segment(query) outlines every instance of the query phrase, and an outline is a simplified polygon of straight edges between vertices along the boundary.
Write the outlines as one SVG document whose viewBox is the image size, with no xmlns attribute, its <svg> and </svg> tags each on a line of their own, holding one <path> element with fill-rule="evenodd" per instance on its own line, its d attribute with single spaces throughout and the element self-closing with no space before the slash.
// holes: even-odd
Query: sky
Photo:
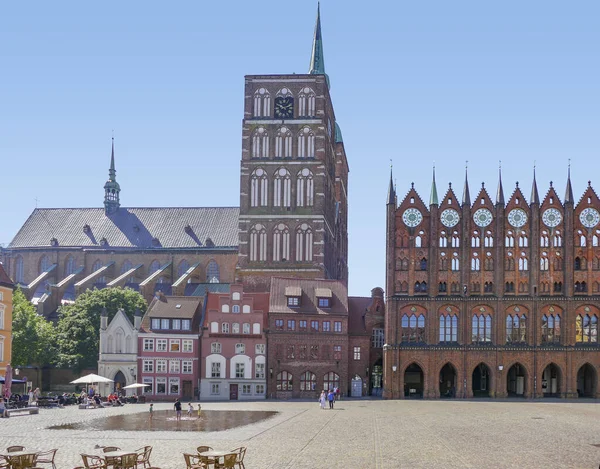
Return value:
<svg viewBox="0 0 600 469">
<path fill-rule="evenodd" d="M 35 207 L 101 207 L 109 167 L 111 136 L 114 129 L 117 174 L 123 206 L 238 206 L 244 76 L 252 74 L 307 73 L 317 5 L 315 1 L 236 1 L 106 2 L 4 2 L 0 16 L 0 177 L 3 202 L 0 206 L 0 243 L 7 245 Z M 596 0 L 569 2 L 545 0 L 491 2 L 434 0 L 419 2 L 401 0 L 360 2 L 322 0 L 321 9 L 324 55 L 337 120 L 341 128 L 350 168 L 349 191 L 349 294 L 368 295 L 373 287 L 385 285 L 385 207 L 391 159 L 400 200 L 413 183 L 427 204 L 433 167 L 435 163 L 440 199 L 451 182 L 461 197 L 466 160 L 473 198 L 483 182 L 494 196 L 500 160 L 507 200 L 518 181 L 528 196 L 535 164 L 541 198 L 552 181 L 562 195 L 570 159 L 574 196 L 578 200 L 590 179 L 600 187 L 596 176 L 600 169 L 600 27 L 600 3 Z"/>
</svg>

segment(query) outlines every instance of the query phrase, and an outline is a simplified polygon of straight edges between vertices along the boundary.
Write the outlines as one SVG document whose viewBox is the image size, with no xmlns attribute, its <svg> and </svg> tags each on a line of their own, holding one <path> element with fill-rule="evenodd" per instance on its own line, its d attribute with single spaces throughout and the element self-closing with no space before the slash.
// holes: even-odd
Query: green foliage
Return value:
<svg viewBox="0 0 600 469">
<path fill-rule="evenodd" d="M 127 316 L 133 322 L 134 311 L 139 308 L 143 313 L 146 309 L 147 305 L 141 294 L 129 288 L 107 288 L 99 290 L 89 290 L 80 295 L 73 304 L 60 307 L 57 333 L 59 352 L 59 365 L 79 371 L 85 368 L 96 368 L 99 354 L 99 338 L 100 318 L 102 310 L 106 308 L 108 315 L 108 322 L 110 322 L 119 309 L 123 309 Z"/>
<path fill-rule="evenodd" d="M 56 343 L 56 332 L 54 326 L 42 316 L 38 315 L 34 305 L 30 303 L 19 288 L 13 295 L 13 319 L 12 326 L 13 330 L 12 351 L 12 356 L 11 363 L 14 367 L 20 366 L 52 364 L 56 359 L 57 354 Z"/>
</svg>

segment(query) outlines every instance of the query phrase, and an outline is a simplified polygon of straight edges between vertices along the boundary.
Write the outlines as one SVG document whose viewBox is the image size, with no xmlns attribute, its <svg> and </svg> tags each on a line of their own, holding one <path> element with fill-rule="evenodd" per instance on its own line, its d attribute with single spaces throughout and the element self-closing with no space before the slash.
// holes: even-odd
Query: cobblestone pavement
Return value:
<svg viewBox="0 0 600 469">
<path fill-rule="evenodd" d="M 182 452 L 191 452 L 201 444 L 224 450 L 247 445 L 246 469 L 281 468 L 481 468 L 526 468 L 531 469 L 598 468 L 600 459 L 600 433 L 600 401 L 407 401 L 347 400 L 337 402 L 335 410 L 321 410 L 315 402 L 285 401 L 202 403 L 203 410 L 274 410 L 280 412 L 274 417 L 255 424 L 218 432 L 183 432 L 48 430 L 51 425 L 88 421 L 99 417 L 148 411 L 148 405 L 128 405 L 122 408 L 80 410 L 72 406 L 62 409 L 41 409 L 39 415 L 22 415 L 0 420 L 0 448 L 20 444 L 36 449 L 58 448 L 57 469 L 70 469 L 81 464 L 80 453 L 95 453 L 94 444 L 115 445 L 129 451 L 150 443 L 154 448 L 151 459 L 153 465 L 165 469 L 185 468 Z M 171 404 L 154 405 L 156 410 L 172 409 Z"/>
</svg>

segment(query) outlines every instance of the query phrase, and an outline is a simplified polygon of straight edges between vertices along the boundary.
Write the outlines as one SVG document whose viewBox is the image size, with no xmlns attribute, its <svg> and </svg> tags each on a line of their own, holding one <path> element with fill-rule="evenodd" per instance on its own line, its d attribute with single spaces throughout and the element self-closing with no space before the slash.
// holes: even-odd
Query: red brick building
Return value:
<svg viewBox="0 0 600 469">
<path fill-rule="evenodd" d="M 429 205 L 425 204 L 413 186 L 399 204 L 391 179 L 387 208 L 386 279 L 387 294 L 384 396 L 388 398 L 453 396 L 598 397 L 598 368 L 600 364 L 600 349 L 598 345 L 598 324 L 600 293 L 600 201 L 590 184 L 578 200 L 574 199 L 569 176 L 564 201 L 560 198 L 551 183 L 543 200 L 539 198 L 535 173 L 529 201 L 517 185 L 506 202 L 500 178 L 494 202 L 483 185 L 471 203 L 467 178 L 461 202 L 450 186 L 442 199 L 438 200 L 434 172 Z"/>
</svg>

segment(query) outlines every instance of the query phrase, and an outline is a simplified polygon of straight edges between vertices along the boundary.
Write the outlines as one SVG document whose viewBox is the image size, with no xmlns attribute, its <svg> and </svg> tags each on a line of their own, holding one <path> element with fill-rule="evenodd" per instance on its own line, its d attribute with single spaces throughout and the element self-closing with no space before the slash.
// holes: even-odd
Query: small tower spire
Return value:
<svg viewBox="0 0 600 469">
<path fill-rule="evenodd" d="M 120 187 L 116 180 L 116 174 L 114 156 L 114 136 L 112 142 L 111 160 L 109 172 L 109 178 L 104 186 L 105 192 L 104 202 L 105 214 L 109 215 L 117 212 L 120 206 Z"/>
<path fill-rule="evenodd" d="M 330 86 L 329 82 L 329 78 L 325 71 L 323 48 L 320 17 L 320 1 L 318 4 L 316 23 L 314 33 L 310 63 L 309 70 L 309 74 L 316 74 L 325 75 L 328 87 Z"/>
<path fill-rule="evenodd" d="M 531 196 L 530 203 L 539 205 L 540 202 L 539 197 L 536 179 L 536 167 L 534 162 L 533 175 L 533 179 Z"/>
<path fill-rule="evenodd" d="M 499 164 L 499 179 L 497 192 L 496 199 L 496 204 L 504 206 L 505 204 L 502 181 L 501 172 L 501 161 Z"/>
<path fill-rule="evenodd" d="M 431 189 L 430 200 L 429 204 L 432 205 L 438 205 L 438 197 L 436 184 L 435 173 L 435 165 L 434 163 L 433 170 L 433 176 Z"/>
<path fill-rule="evenodd" d="M 464 206 L 466 205 L 470 207 L 471 203 L 470 198 L 470 194 L 468 182 L 468 161 L 466 162 L 465 171 L 465 180 L 463 193 L 462 204 Z"/>
<path fill-rule="evenodd" d="M 388 204 L 395 204 L 396 196 L 395 189 L 393 181 L 393 178 L 392 165 L 390 161 L 390 179 L 388 193 Z"/>
<path fill-rule="evenodd" d="M 571 184 L 570 173 L 570 160 L 569 158 L 568 172 L 568 176 L 566 189 L 564 202 L 567 203 L 573 203 L 574 201 L 572 188 Z"/>
</svg>

